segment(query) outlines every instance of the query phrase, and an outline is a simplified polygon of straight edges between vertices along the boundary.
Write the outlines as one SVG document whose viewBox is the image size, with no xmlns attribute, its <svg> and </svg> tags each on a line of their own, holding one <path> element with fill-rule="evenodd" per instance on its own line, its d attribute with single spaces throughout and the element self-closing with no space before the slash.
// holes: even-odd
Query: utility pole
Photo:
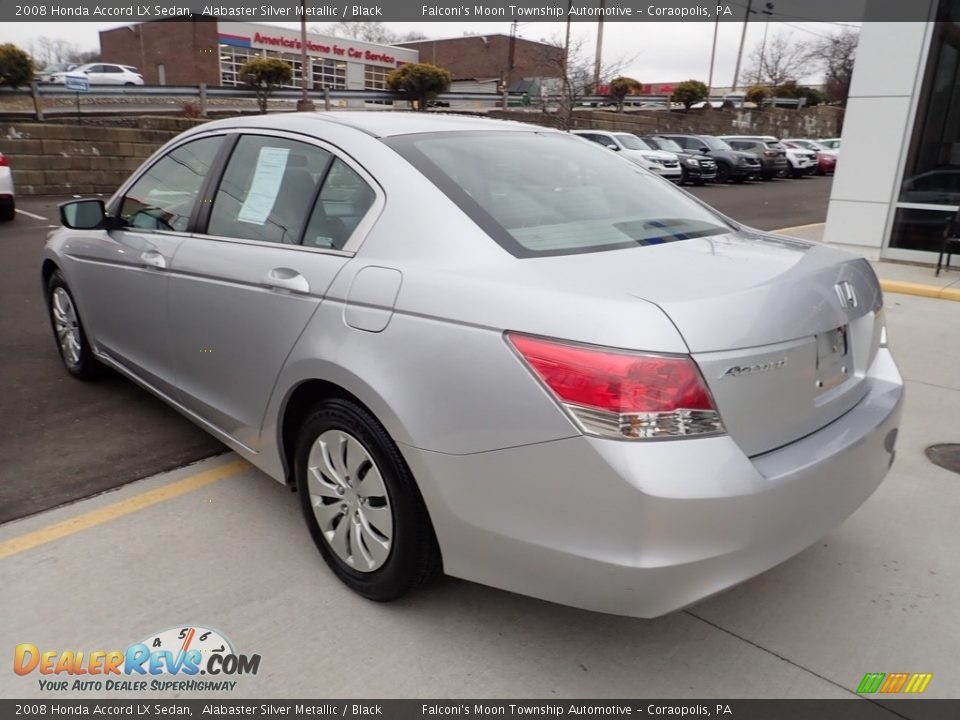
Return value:
<svg viewBox="0 0 960 720">
<path fill-rule="evenodd" d="M 719 14 L 715 23 L 712 48 L 708 84 L 708 97 L 712 92 L 712 86 L 714 73 L 716 49 L 719 26 Z"/>
<path fill-rule="evenodd" d="M 309 77 L 312 73 L 309 63 L 309 57 L 307 51 L 306 0 L 301 0 L 301 91 L 301 97 L 297 104 L 297 111 L 315 111 L 314 103 L 309 98 L 308 90 L 309 88 Z"/>
<path fill-rule="evenodd" d="M 515 57 L 516 37 L 518 29 L 518 22 L 515 18 L 511 25 L 510 39 L 509 44 L 508 67 L 507 77 L 505 85 L 505 89 L 509 88 L 513 81 L 513 77 L 512 76 L 515 63 Z"/>
<path fill-rule="evenodd" d="M 766 63 L 766 57 L 765 52 L 767 40 L 769 24 L 769 18 L 772 14 L 775 5 L 771 2 L 766 2 L 765 8 L 762 13 L 767 16 L 764 26 L 764 33 L 761 47 L 760 64 L 760 70 L 761 76 L 763 76 Z M 765 82 L 765 77 L 761 77 L 758 82 Z"/>
<path fill-rule="evenodd" d="M 738 54 L 735 68 L 735 72 L 732 85 L 731 92 L 737 91 L 741 63 L 748 23 L 752 9 L 752 0 L 748 0 L 747 5 Z"/>
<path fill-rule="evenodd" d="M 598 23 L 596 46 L 596 52 L 594 72 L 594 93 L 599 95 L 600 91 L 602 66 L 602 50 L 604 22 L 604 12 L 606 0 L 600 0 L 600 11 Z"/>
</svg>

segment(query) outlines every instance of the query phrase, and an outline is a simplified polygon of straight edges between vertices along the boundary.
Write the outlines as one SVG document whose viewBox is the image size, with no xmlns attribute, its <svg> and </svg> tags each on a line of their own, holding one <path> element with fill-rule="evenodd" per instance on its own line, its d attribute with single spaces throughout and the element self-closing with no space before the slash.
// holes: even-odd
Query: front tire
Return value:
<svg viewBox="0 0 960 720">
<path fill-rule="evenodd" d="M 347 399 L 332 398 L 318 404 L 303 423 L 297 441 L 294 470 L 304 517 L 312 537 L 328 566 L 343 583 L 363 597 L 380 602 L 396 599 L 423 584 L 437 572 L 440 566 L 439 550 L 427 511 L 413 477 L 398 449 L 381 425 L 366 409 Z"/>
<path fill-rule="evenodd" d="M 718 162 L 716 176 L 716 182 L 719 184 L 726 184 L 730 179 L 731 175 L 731 171 L 728 165 Z"/>
<path fill-rule="evenodd" d="M 66 370 L 77 379 L 90 380 L 100 375 L 103 367 L 96 359 L 92 352 L 74 299 L 60 271 L 56 270 L 50 277 L 47 286 L 47 297 L 48 311 L 59 353 Z"/>
</svg>

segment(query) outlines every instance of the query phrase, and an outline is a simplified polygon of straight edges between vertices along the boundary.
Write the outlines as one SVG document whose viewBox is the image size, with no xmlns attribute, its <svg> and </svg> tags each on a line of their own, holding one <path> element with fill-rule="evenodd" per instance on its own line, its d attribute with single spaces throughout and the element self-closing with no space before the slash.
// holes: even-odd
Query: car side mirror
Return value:
<svg viewBox="0 0 960 720">
<path fill-rule="evenodd" d="M 59 208 L 61 224 L 65 227 L 72 229 L 87 230 L 106 228 L 110 219 L 106 213 L 103 199 L 81 199 L 60 204 Z"/>
<path fill-rule="evenodd" d="M 607 146 L 610 150 L 618 152 L 622 149 L 619 146 L 615 145 L 609 145 Z"/>
<path fill-rule="evenodd" d="M 709 154 L 710 150 L 707 146 L 702 146 L 699 148 L 699 152 L 703 154 Z"/>
</svg>

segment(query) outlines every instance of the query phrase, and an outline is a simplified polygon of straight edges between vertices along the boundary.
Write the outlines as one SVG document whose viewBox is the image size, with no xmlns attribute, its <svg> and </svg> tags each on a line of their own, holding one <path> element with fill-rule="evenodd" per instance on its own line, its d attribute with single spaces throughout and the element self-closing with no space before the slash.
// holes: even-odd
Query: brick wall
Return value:
<svg viewBox="0 0 960 720">
<path fill-rule="evenodd" d="M 131 65 L 137 67 L 143 76 L 147 85 L 160 85 L 159 65 L 164 66 L 164 84 L 169 85 L 196 85 L 201 82 L 213 86 L 220 86 L 219 63 L 219 50 L 216 21 L 202 16 L 190 21 L 174 20 L 157 21 L 122 27 L 100 32 L 101 58 L 103 62 Z"/>
<path fill-rule="evenodd" d="M 433 64 L 447 69 L 455 79 L 479 79 L 500 78 L 507 83 L 524 78 L 545 77 L 557 77 L 562 66 L 563 50 L 552 46 L 519 38 L 515 40 L 513 70 L 509 69 L 510 37 L 502 34 L 493 34 L 485 36 L 468 36 L 443 40 L 427 40 L 402 43 L 402 47 L 419 50 L 421 62 Z"/>
<path fill-rule="evenodd" d="M 647 111 L 618 113 L 598 110 L 579 110 L 574 113 L 574 128 L 632 132 L 639 134 L 654 134 L 660 132 L 684 132 L 713 135 L 746 134 L 804 138 L 838 137 L 842 126 L 843 110 L 837 107 L 819 106 L 797 110 L 780 109 L 748 110 L 696 110 L 685 112 Z M 556 127 L 561 124 L 556 115 L 534 112 L 512 111 L 491 111 L 487 116 Z"/>
<path fill-rule="evenodd" d="M 9 158 L 17 193 L 24 195 L 112 193 L 150 155 L 161 145 L 198 122 L 180 118 L 139 118 L 137 128 L 125 128 L 82 125 L 23 123 L 0 123 L 0 146 Z"/>
</svg>

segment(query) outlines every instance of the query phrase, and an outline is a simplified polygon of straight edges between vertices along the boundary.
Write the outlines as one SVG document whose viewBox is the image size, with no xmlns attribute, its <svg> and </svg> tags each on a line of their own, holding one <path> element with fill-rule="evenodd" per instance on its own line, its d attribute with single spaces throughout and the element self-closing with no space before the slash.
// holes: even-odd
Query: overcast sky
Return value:
<svg viewBox="0 0 960 720">
<path fill-rule="evenodd" d="M 707 82 L 715 22 L 666 23 L 662 22 L 606 22 L 604 28 L 603 58 L 606 65 L 632 58 L 622 72 L 644 83 L 673 82 L 693 78 Z M 111 23 L 80 22 L 76 23 L 7 23 L 0 26 L 0 43 L 11 42 L 25 47 L 33 39 L 46 36 L 63 38 L 86 50 L 99 48 L 98 31 L 123 24 Z M 416 30 L 435 38 L 474 34 L 510 33 L 509 22 L 497 23 L 385 23 L 388 27 L 400 33 Z M 742 23 L 720 22 L 719 26 L 714 87 L 728 87 L 732 80 L 742 27 Z M 792 35 L 795 40 L 812 41 L 844 30 L 841 24 L 805 22 L 788 23 L 770 22 L 768 32 L 770 37 L 779 33 Z M 562 22 L 546 23 L 520 23 L 519 36 L 532 40 L 562 38 L 566 25 Z M 749 49 L 760 45 L 764 35 L 765 22 L 751 22 L 748 27 L 744 65 L 748 65 Z M 586 49 L 593 54 L 596 24 L 579 22 L 573 24 L 574 35 L 581 38 Z M 283 27 L 298 28 L 297 23 L 270 23 Z M 814 75 L 800 80 L 814 83 L 820 79 Z"/>
</svg>

